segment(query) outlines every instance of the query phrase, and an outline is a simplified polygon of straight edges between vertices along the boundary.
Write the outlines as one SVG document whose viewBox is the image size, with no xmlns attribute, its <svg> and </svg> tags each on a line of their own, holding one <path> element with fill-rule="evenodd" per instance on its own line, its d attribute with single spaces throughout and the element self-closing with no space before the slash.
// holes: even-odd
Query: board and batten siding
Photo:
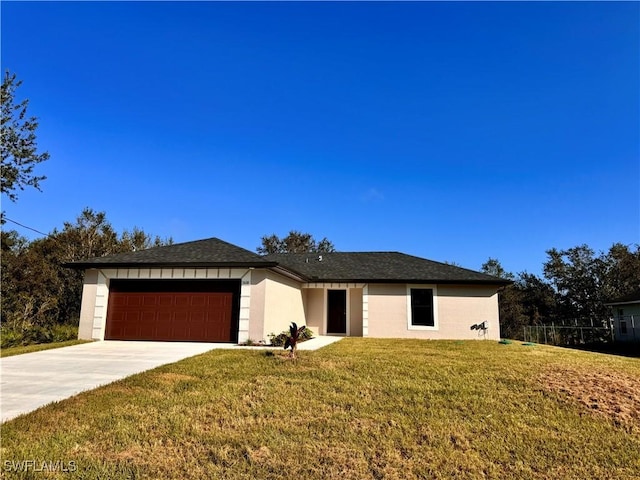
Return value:
<svg viewBox="0 0 640 480">
<path fill-rule="evenodd" d="M 500 340 L 497 286 L 463 285 L 434 285 L 378 284 L 369 283 L 367 287 L 363 303 L 365 313 L 363 322 L 366 327 L 366 336 L 382 338 L 461 339 L 483 339 Z M 437 313 L 436 327 L 426 329 L 410 328 L 410 288 L 434 288 L 434 308 Z M 489 329 L 485 331 L 471 329 L 472 326 L 486 321 Z"/>
<path fill-rule="evenodd" d="M 106 325 L 109 290 L 109 284 L 111 279 L 152 280 L 167 279 L 165 280 L 187 280 L 210 279 L 241 280 L 239 323 L 238 332 L 238 343 L 243 342 L 249 339 L 251 296 L 251 280 L 252 270 L 244 268 L 122 268 L 112 269 L 89 269 L 85 271 L 78 337 L 79 339 L 96 340 L 104 340 Z"/>
</svg>

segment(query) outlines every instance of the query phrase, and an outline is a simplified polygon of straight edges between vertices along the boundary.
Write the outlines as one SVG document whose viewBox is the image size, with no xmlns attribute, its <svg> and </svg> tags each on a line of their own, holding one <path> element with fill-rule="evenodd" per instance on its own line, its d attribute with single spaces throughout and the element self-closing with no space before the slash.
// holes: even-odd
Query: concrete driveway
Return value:
<svg viewBox="0 0 640 480">
<path fill-rule="evenodd" d="M 99 341 L 89 343 L 2 358 L 0 360 L 0 409 L 2 422 L 32 411 L 51 402 L 63 400 L 81 392 L 166 364 L 175 362 L 214 349 L 226 348 L 233 349 L 245 348 L 229 344 L 184 342 Z M 300 344 L 300 350 L 315 350 L 341 339 L 340 337 L 325 337 L 321 336 Z"/>
<path fill-rule="evenodd" d="M 76 394 L 164 364 L 171 363 L 217 348 L 229 348 L 229 344 L 178 342 L 161 342 L 101 341 L 13 356 L 0 359 L 0 407 L 2 422 L 36 409 L 51 402 L 62 400 Z"/>
</svg>

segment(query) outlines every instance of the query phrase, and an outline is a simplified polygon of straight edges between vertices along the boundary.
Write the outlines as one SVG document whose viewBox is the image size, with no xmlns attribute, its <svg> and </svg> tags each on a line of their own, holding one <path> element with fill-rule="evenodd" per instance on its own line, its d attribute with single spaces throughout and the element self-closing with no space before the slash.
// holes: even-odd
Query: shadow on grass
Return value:
<svg viewBox="0 0 640 480">
<path fill-rule="evenodd" d="M 640 358 L 640 342 L 630 342 L 626 343 L 595 343 L 580 345 L 558 345 L 565 348 L 580 350 L 621 356 L 635 358 Z"/>
</svg>

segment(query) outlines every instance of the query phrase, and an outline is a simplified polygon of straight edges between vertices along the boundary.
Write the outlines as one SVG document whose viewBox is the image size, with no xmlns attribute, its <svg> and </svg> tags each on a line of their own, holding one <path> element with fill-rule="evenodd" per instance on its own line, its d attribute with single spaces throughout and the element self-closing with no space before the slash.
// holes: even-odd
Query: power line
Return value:
<svg viewBox="0 0 640 480">
<path fill-rule="evenodd" d="M 4 221 L 5 220 L 32 231 L 45 236 L 51 236 L 50 234 L 42 232 L 38 230 L 11 219 L 5 216 L 3 216 Z"/>
</svg>

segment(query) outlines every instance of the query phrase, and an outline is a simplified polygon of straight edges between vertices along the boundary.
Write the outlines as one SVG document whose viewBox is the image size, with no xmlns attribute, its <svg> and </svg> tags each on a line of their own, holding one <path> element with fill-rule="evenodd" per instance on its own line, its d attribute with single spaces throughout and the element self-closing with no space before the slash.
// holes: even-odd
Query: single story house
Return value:
<svg viewBox="0 0 640 480">
<path fill-rule="evenodd" d="M 269 335 L 287 329 L 290 322 L 305 325 L 319 335 L 436 339 L 499 339 L 498 289 L 510 281 L 474 271 L 397 252 L 352 252 L 260 255 L 215 238 L 72 262 L 68 267 L 85 270 L 78 338 L 93 339 L 234 342 L 267 340 Z"/>
<path fill-rule="evenodd" d="M 616 342 L 640 342 L 640 288 L 630 294 L 614 300 L 606 305 L 612 308 L 613 312 L 613 317 L 614 337 Z"/>
</svg>

